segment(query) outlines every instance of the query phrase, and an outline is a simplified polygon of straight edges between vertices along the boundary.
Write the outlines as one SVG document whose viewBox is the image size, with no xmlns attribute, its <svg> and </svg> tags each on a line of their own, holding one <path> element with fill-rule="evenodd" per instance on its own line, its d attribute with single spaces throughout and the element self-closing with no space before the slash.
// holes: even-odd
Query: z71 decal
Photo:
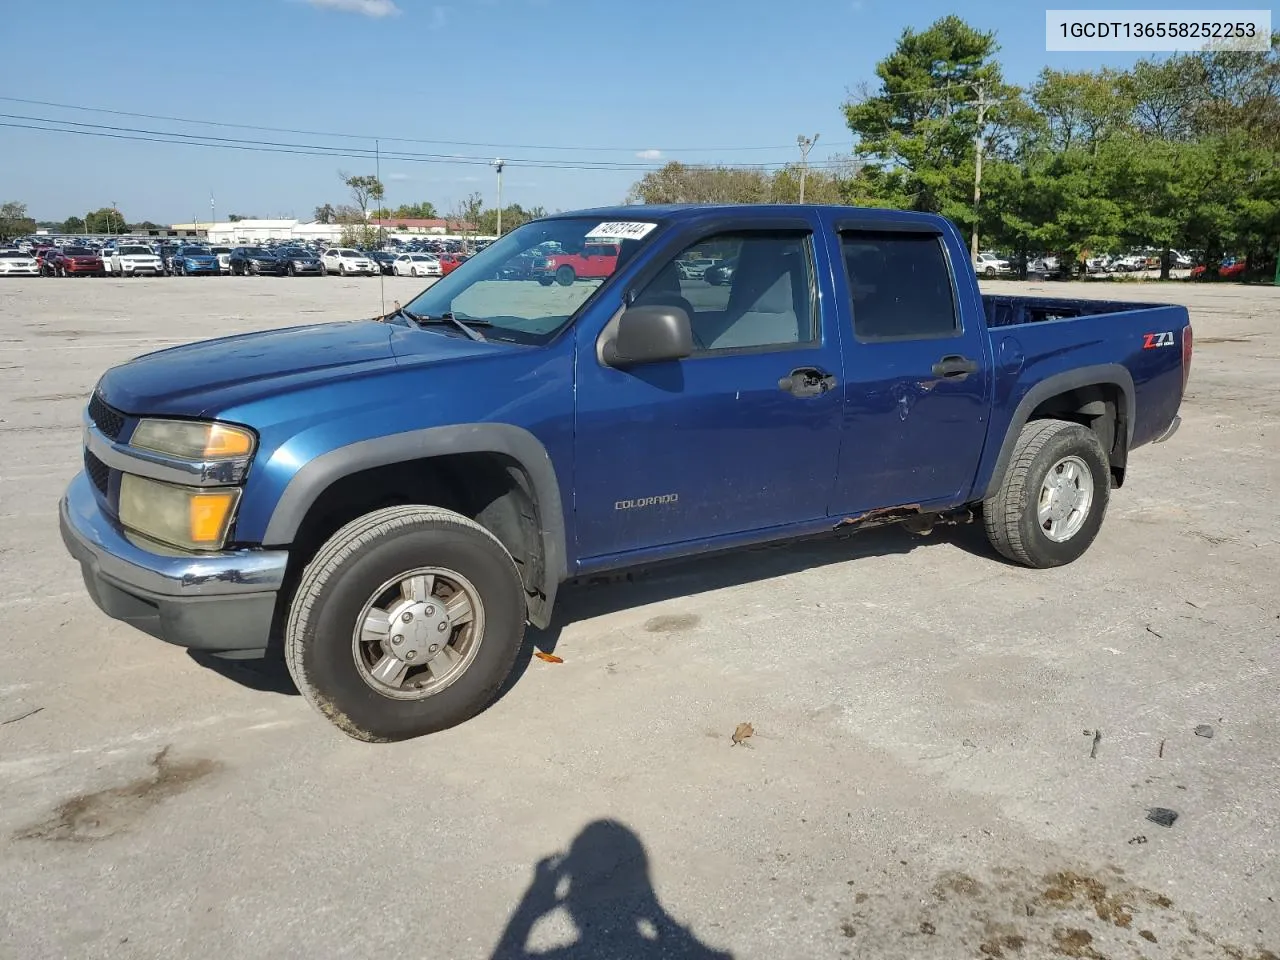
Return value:
<svg viewBox="0 0 1280 960">
<path fill-rule="evenodd" d="M 1148 333 L 1144 335 L 1144 344 L 1143 349 L 1152 349 L 1162 347 L 1170 347 L 1174 346 L 1174 334 L 1170 331 L 1156 333 Z"/>
</svg>

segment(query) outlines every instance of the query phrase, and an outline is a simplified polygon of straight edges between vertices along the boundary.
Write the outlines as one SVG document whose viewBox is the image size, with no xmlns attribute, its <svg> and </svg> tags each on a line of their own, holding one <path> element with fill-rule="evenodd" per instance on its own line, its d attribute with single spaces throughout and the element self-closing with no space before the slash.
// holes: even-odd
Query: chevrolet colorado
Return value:
<svg viewBox="0 0 1280 960">
<path fill-rule="evenodd" d="M 457 724 L 485 707 L 517 661 L 526 625 L 547 626 L 559 585 L 576 577 L 683 556 L 902 520 L 919 533 L 936 523 L 979 520 L 1001 556 L 1037 569 L 1076 561 L 1092 543 L 1137 448 L 1173 434 L 1191 362 L 1192 334 L 1185 307 L 982 295 L 963 241 L 949 221 L 923 213 L 816 206 L 632 206 L 552 216 L 519 227 L 388 315 L 233 336 L 157 351 L 106 371 L 90 397 L 83 424 L 84 465 L 60 503 L 63 541 L 81 565 L 90 596 L 107 613 L 172 643 L 234 657 L 261 654 L 278 640 L 299 691 L 348 735 L 367 740 L 403 739 Z M 547 286 L 502 268 L 551 242 L 569 255 L 616 245 L 609 275 Z M 712 244 L 737 266 L 720 284 L 680 274 L 681 256 Z"/>
</svg>

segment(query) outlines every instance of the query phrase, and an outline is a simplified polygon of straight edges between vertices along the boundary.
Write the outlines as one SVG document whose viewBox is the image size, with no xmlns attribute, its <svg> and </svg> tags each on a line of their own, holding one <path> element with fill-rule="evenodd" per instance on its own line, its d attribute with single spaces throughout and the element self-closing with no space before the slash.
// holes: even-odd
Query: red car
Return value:
<svg viewBox="0 0 1280 960">
<path fill-rule="evenodd" d="M 1237 278 L 1243 275 L 1247 269 L 1247 260 L 1241 259 L 1235 261 L 1228 265 L 1220 266 L 1218 270 L 1218 278 L 1229 279 Z M 1207 265 L 1200 265 L 1193 268 L 1190 273 L 1191 279 L 1202 279 L 1207 273 Z"/>
<path fill-rule="evenodd" d="M 441 276 L 447 275 L 461 265 L 467 258 L 463 255 L 452 253 L 442 253 L 437 255 L 441 268 Z"/>
<path fill-rule="evenodd" d="M 56 252 L 50 259 L 54 275 L 62 277 L 84 275 L 105 276 L 105 269 L 101 257 L 91 249 L 79 247 L 68 247 Z"/>
<path fill-rule="evenodd" d="M 619 248 L 616 244 L 586 244 L 580 253 L 557 253 L 535 259 L 532 265 L 533 274 L 543 286 L 549 286 L 553 281 L 568 287 L 578 278 L 597 279 L 608 278 L 616 268 Z"/>
</svg>

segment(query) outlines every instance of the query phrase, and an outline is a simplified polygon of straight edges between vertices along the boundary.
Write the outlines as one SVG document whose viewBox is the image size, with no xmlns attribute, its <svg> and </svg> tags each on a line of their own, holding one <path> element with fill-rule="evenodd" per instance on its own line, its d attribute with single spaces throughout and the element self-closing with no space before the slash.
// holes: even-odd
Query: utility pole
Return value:
<svg viewBox="0 0 1280 960">
<path fill-rule="evenodd" d="M 114 217 L 111 215 L 115 212 L 116 206 L 116 201 L 112 200 L 111 203 L 111 207 L 108 213 L 108 222 L 110 234 L 114 236 L 115 233 L 114 228 Z M 122 224 L 122 233 L 123 231 L 123 222 Z"/>
<path fill-rule="evenodd" d="M 985 83 L 981 82 L 977 84 L 977 127 L 975 137 L 975 166 L 973 200 L 973 225 L 971 239 L 971 260 L 976 261 L 979 245 L 979 207 L 981 195 L 981 181 L 984 149 L 985 117 L 987 105 Z"/>
<path fill-rule="evenodd" d="M 503 212 L 502 189 L 502 173 L 505 162 L 501 158 L 493 160 L 492 164 L 495 169 L 497 177 L 497 210 L 496 233 L 499 238 L 502 234 L 502 218 Z"/>
<path fill-rule="evenodd" d="M 815 133 L 810 139 L 802 135 L 797 135 L 797 141 L 801 154 L 800 182 L 799 193 L 799 203 L 804 204 L 805 189 L 807 170 L 807 158 L 811 149 L 819 139 L 819 134 Z"/>
<path fill-rule="evenodd" d="M 207 237 L 214 227 L 216 223 L 216 217 L 215 200 L 211 190 L 210 197 L 210 212 L 211 210 L 210 230 L 206 235 Z"/>
</svg>

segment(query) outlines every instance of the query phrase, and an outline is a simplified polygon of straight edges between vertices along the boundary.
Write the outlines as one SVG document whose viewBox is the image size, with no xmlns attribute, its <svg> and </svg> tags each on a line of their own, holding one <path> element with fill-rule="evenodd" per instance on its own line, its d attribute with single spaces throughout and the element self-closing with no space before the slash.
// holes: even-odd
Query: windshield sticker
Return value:
<svg viewBox="0 0 1280 960">
<path fill-rule="evenodd" d="M 585 234 L 585 239 L 623 239 L 638 240 L 643 238 L 658 225 L 654 223 L 636 222 L 607 222 L 600 224 Z"/>
</svg>

